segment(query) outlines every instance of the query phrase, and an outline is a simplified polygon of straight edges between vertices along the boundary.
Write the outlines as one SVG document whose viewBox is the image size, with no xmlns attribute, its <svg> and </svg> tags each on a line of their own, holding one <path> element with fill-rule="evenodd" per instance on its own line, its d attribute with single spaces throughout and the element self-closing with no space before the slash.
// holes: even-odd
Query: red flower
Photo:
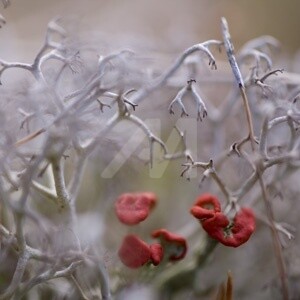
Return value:
<svg viewBox="0 0 300 300">
<path fill-rule="evenodd" d="M 177 261 L 182 259 L 185 257 L 187 250 L 187 244 L 185 238 L 176 234 L 172 233 L 171 233 L 165 229 L 160 229 L 152 232 L 152 237 L 156 238 L 160 238 L 162 246 L 163 246 L 165 254 L 168 254 L 168 259 L 171 261 Z"/>
<path fill-rule="evenodd" d="M 118 254 L 122 263 L 128 267 L 133 269 L 141 267 L 147 263 L 151 262 L 155 265 L 159 264 L 163 257 L 163 250 L 160 244 L 156 244 L 148 245 L 138 237 L 135 235 L 127 235 L 124 239 L 120 248 Z"/>
<path fill-rule="evenodd" d="M 209 193 L 205 193 L 198 197 L 197 201 L 196 202 L 190 211 L 193 216 L 200 220 L 201 220 L 214 217 L 215 213 L 221 211 L 221 206 L 217 198 Z"/>
<path fill-rule="evenodd" d="M 155 205 L 157 201 L 156 194 L 148 192 L 143 193 L 126 193 L 119 196 L 115 204 L 115 211 L 118 218 L 121 222 L 127 225 L 134 225 L 139 223 L 147 218 L 151 210 Z"/>
</svg>

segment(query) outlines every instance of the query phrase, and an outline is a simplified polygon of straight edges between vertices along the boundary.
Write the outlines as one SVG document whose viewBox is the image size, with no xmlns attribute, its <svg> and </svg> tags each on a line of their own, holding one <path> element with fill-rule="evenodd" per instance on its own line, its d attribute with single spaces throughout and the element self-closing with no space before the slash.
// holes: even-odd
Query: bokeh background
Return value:
<svg viewBox="0 0 300 300">
<path fill-rule="evenodd" d="M 221 16 L 225 16 L 229 22 L 232 36 L 237 47 L 249 40 L 263 34 L 269 34 L 280 40 L 285 51 L 292 55 L 299 51 L 300 37 L 298 30 L 300 26 L 299 12 L 300 8 L 300 2 L 296 0 L 283 1 L 279 0 L 252 1 L 242 0 L 227 0 L 221 1 L 199 0 L 188 0 L 184 1 L 176 0 L 125 0 L 121 1 L 111 0 L 55 0 L 51 1 L 41 0 L 12 0 L 12 5 L 6 10 L 0 10 L 6 18 L 8 23 L 0 32 L 2 42 L 0 48 L 1 57 L 9 59 L 16 54 L 22 59 L 32 59 L 43 39 L 47 23 L 55 16 L 69 17 L 77 24 L 77 28 L 82 30 L 102 32 L 111 36 L 111 40 L 120 39 L 138 39 L 142 42 L 155 40 L 160 49 L 182 49 L 196 42 L 211 38 L 220 38 L 219 24 Z"/>
<path fill-rule="evenodd" d="M 266 34 L 274 36 L 282 43 L 281 52 L 285 67 L 293 71 L 299 70 L 300 28 L 300 1 L 296 0 L 253 0 L 249 1 L 173 0 L 81 0 L 12 0 L 10 5 L 5 11 L 2 7 L 0 12 L 6 19 L 7 23 L 0 31 L 0 57 L 5 60 L 16 60 L 24 62 L 32 61 L 43 42 L 48 21 L 60 15 L 72 32 L 98 44 L 104 43 L 119 49 L 134 45 L 142 49 L 175 54 L 196 43 L 211 39 L 221 39 L 220 26 L 220 18 L 225 15 L 229 24 L 233 41 L 237 50 L 250 39 Z M 104 178 L 102 172 L 117 152 L 123 140 L 112 135 L 100 148 L 99 152 L 94 155 L 84 177 L 80 195 L 78 210 L 81 214 L 82 234 L 87 240 L 97 239 L 100 233 L 106 244 L 102 250 L 111 249 L 108 260 L 113 266 L 118 243 L 127 230 L 118 223 L 113 213 L 113 202 L 119 194 L 126 191 L 149 190 L 157 193 L 161 201 L 159 207 L 137 232 L 145 236 L 155 228 L 168 226 L 171 230 L 183 230 L 191 217 L 188 210 L 199 193 L 199 177 L 189 182 L 179 176 L 182 169 L 179 162 L 170 165 L 162 178 L 151 178 L 143 160 L 139 157 L 130 158 L 113 178 Z M 268 228 L 259 222 L 259 231 L 253 238 L 251 244 L 237 250 L 218 248 L 211 262 L 199 276 L 199 289 L 210 286 L 214 287 L 225 279 L 226 272 L 230 268 L 233 272 L 240 299 L 269 299 L 269 291 L 265 292 L 266 287 L 271 287 L 278 294 L 275 288 L 274 273 L 276 273 L 275 260 L 269 257 L 273 250 Z M 292 221 L 297 219 L 297 210 L 289 211 L 290 206 L 284 205 L 279 201 L 277 205 L 281 220 Z M 238 164 L 236 170 L 231 169 L 231 164 L 222 174 L 228 180 L 245 173 L 244 164 Z M 291 257 L 295 255 L 294 278 L 299 278 L 299 259 L 293 247 L 288 252 Z M 158 110 L 142 111 L 145 118 L 156 117 Z M 296 176 L 294 188 L 288 191 L 290 198 L 298 192 Z M 198 154 L 203 154 L 204 160 L 209 158 L 208 149 L 204 146 Z M 165 134 L 166 139 L 173 125 L 167 117 L 166 124 L 167 128 Z M 41 210 L 55 212 L 54 208 L 46 204 Z M 92 225 L 103 229 L 92 231 L 86 231 Z M 72 161 L 68 161 L 70 172 L 72 172 Z M 8 77 L 15 73 L 8 71 Z M 256 250 L 261 248 L 259 257 Z M 207 130 L 204 123 L 202 131 Z M 105 218 L 100 220 L 99 213 Z M 262 208 L 258 204 L 257 211 Z"/>
</svg>

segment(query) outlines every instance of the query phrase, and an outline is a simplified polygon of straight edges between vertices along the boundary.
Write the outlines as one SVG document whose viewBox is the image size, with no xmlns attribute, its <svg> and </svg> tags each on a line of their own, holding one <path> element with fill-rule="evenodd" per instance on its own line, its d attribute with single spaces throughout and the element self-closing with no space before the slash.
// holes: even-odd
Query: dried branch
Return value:
<svg viewBox="0 0 300 300">
<path fill-rule="evenodd" d="M 141 128 L 147 137 L 149 141 L 150 157 L 149 163 L 150 161 L 150 167 L 154 166 L 153 165 L 153 153 L 154 143 L 155 143 L 159 144 L 162 149 L 164 153 L 165 156 L 168 152 L 167 148 L 163 141 L 157 137 L 152 133 L 148 127 L 142 120 L 135 116 L 131 114 L 124 116 L 124 119 L 129 121 L 135 124 L 140 128 Z"/>
<path fill-rule="evenodd" d="M 207 110 L 205 104 L 195 89 L 194 85 L 192 84 L 196 82 L 196 81 L 192 79 L 188 81 L 186 86 L 181 89 L 176 96 L 169 106 L 169 110 L 170 114 L 174 114 L 173 107 L 176 102 L 181 108 L 182 112 L 181 111 L 181 116 L 188 116 L 187 112 L 183 104 L 182 99 L 185 95 L 191 94 L 191 95 L 194 99 L 196 103 L 197 109 L 197 120 L 203 121 L 202 120 L 203 117 L 204 119 L 206 115 L 207 117 Z"/>
<path fill-rule="evenodd" d="M 264 201 L 266 211 L 269 223 L 271 224 L 272 240 L 274 245 L 275 253 L 277 259 L 277 263 L 280 274 L 282 293 L 283 298 L 284 300 L 288 300 L 289 298 L 289 293 L 287 277 L 287 273 L 284 260 L 282 251 L 280 241 L 276 227 L 274 223 L 274 216 L 273 211 L 268 195 L 264 182 L 261 171 L 259 168 L 257 172 L 258 173 L 258 177 L 260 185 L 262 192 L 262 197 Z M 260 166 L 257 167 L 260 168 Z"/>
<path fill-rule="evenodd" d="M 254 150 L 255 144 L 255 138 L 251 113 L 250 109 L 243 79 L 235 57 L 234 54 L 234 49 L 233 44 L 232 44 L 230 35 L 227 22 L 225 18 L 222 18 L 222 22 L 221 23 L 222 27 L 222 31 L 224 42 L 224 44 L 230 65 L 234 75 L 239 87 L 242 97 L 248 124 L 249 136 L 251 144 L 252 149 Z"/>
<path fill-rule="evenodd" d="M 180 130 L 176 125 L 175 128 L 179 135 L 181 139 L 182 147 L 183 145 L 183 150 L 179 152 L 173 154 L 167 153 L 169 154 L 164 155 L 164 159 L 167 160 L 174 160 L 182 158 L 184 158 L 188 161 L 194 162 L 193 161 L 191 151 L 188 149 L 186 141 L 186 136 L 185 132 L 180 131 Z"/>
<path fill-rule="evenodd" d="M 222 42 L 215 40 L 211 40 L 195 45 L 187 49 L 179 56 L 175 62 L 170 68 L 157 78 L 153 82 L 136 93 L 133 98 L 132 101 L 137 104 L 148 96 L 149 94 L 163 86 L 169 78 L 173 76 L 183 63 L 187 57 L 194 53 L 199 51 L 204 53 L 208 57 L 209 63 L 212 69 L 216 69 L 217 67 L 215 59 L 209 49 L 209 46 L 214 45 L 221 46 Z"/>
<path fill-rule="evenodd" d="M 32 187 L 43 196 L 47 199 L 48 199 L 55 203 L 56 204 L 58 204 L 58 199 L 56 194 L 55 191 L 48 188 L 38 182 L 33 180 L 32 183 Z"/>
</svg>

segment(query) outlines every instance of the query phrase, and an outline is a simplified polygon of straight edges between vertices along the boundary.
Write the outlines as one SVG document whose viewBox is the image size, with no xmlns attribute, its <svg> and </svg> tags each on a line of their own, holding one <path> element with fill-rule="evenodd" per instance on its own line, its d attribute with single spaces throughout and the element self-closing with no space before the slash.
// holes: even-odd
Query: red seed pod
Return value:
<svg viewBox="0 0 300 300">
<path fill-rule="evenodd" d="M 164 249 L 164 253 L 169 256 L 168 260 L 172 261 L 176 261 L 180 260 L 184 258 L 187 252 L 187 243 L 185 238 L 179 235 L 170 232 L 165 229 L 160 229 L 152 232 L 152 237 L 157 238 L 159 238 Z"/>
<path fill-rule="evenodd" d="M 119 196 L 115 204 L 115 211 L 118 218 L 121 222 L 127 225 L 133 225 L 137 224 L 141 222 L 147 218 L 150 212 L 155 205 L 157 201 L 156 194 L 148 192 L 142 193 L 125 193 Z"/>
<path fill-rule="evenodd" d="M 217 198 L 209 193 L 205 193 L 198 197 L 196 202 L 190 211 L 192 215 L 196 218 L 200 220 L 203 220 L 214 217 L 215 213 L 220 212 L 221 210 L 221 206 Z"/>
<path fill-rule="evenodd" d="M 138 237 L 134 235 L 127 235 L 124 239 L 120 248 L 118 252 L 119 257 L 123 264 L 130 268 L 134 268 L 132 269 L 138 268 L 144 265 L 151 260 L 151 251 L 149 246 L 143 241 Z"/>
</svg>

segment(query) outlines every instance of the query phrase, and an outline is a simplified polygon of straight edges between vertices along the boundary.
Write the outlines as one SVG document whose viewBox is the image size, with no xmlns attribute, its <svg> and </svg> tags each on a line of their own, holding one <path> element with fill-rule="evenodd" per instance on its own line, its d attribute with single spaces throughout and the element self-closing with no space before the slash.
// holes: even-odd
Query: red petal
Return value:
<svg viewBox="0 0 300 300">
<path fill-rule="evenodd" d="M 204 229 L 212 238 L 216 239 L 223 244 L 227 246 L 233 247 L 237 247 L 248 241 L 255 229 L 255 218 L 254 214 L 252 210 L 248 208 L 242 208 L 235 216 L 233 220 L 233 224 L 230 230 L 228 227 L 230 223 L 227 217 L 222 213 L 216 213 L 213 218 L 207 219 L 201 222 Z M 229 235 L 225 232 L 228 231 Z"/>
<path fill-rule="evenodd" d="M 150 245 L 151 254 L 151 258 L 153 265 L 157 266 L 162 260 L 163 258 L 164 253 L 163 248 L 160 244 L 156 243 Z"/>
<path fill-rule="evenodd" d="M 157 199 L 154 193 L 146 192 L 144 193 L 127 193 L 120 195 L 115 204 L 115 211 L 118 218 L 121 222 L 127 225 L 134 225 L 139 223 L 147 218 L 151 210 L 155 206 Z"/>
<path fill-rule="evenodd" d="M 253 211 L 249 208 L 242 208 L 236 215 L 233 220 L 234 224 L 233 229 L 232 227 L 232 232 L 237 243 L 242 244 L 246 242 L 250 237 L 254 231 L 255 229 L 255 217 Z"/>
<path fill-rule="evenodd" d="M 124 239 L 122 244 L 118 252 L 118 254 L 123 264 L 130 268 L 138 268 L 150 261 L 151 255 L 151 251 L 149 246 L 143 241 L 138 237 L 134 235 L 127 235 Z"/>
<path fill-rule="evenodd" d="M 202 226 L 207 233 L 213 238 L 218 240 L 222 242 L 224 238 L 224 230 L 229 224 L 230 223 L 228 219 L 223 213 L 219 212 L 218 212 L 213 216 L 215 217 L 207 219 L 201 222 Z"/>
<path fill-rule="evenodd" d="M 221 211 L 221 206 L 217 198 L 209 193 L 205 193 L 198 197 L 196 202 L 190 211 L 193 216 L 200 220 L 206 219 L 214 217 L 214 214 Z"/>
<path fill-rule="evenodd" d="M 152 232 L 152 237 L 156 238 L 160 238 L 164 248 L 166 247 L 169 249 L 164 249 L 164 252 L 169 254 L 169 260 L 171 261 L 175 261 L 180 260 L 184 258 L 187 252 L 187 243 L 185 238 L 179 235 L 170 232 L 165 229 L 160 229 Z"/>
<path fill-rule="evenodd" d="M 213 210 L 209 210 L 198 206 L 193 206 L 190 211 L 192 215 L 196 218 L 200 220 L 204 219 L 211 218 L 215 215 L 215 212 Z"/>
</svg>

